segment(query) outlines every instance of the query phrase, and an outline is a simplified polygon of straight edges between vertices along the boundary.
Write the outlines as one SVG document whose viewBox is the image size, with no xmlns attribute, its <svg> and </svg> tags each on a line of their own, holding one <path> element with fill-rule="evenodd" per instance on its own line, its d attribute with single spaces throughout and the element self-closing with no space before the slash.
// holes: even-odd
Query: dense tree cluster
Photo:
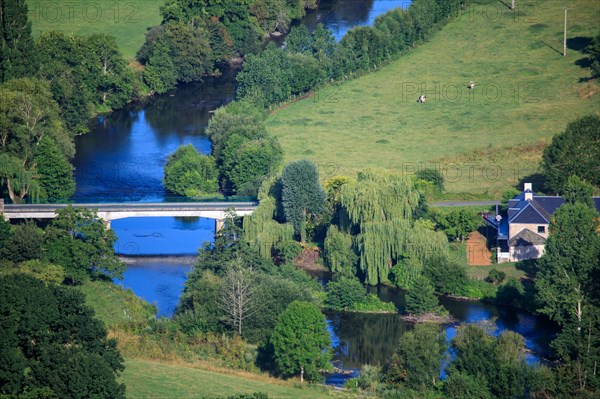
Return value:
<svg viewBox="0 0 600 399">
<path fill-rule="evenodd" d="M 20 202 L 26 197 L 37 199 L 55 201 L 68 198 L 74 192 L 73 170 L 70 161 L 74 154 L 73 136 L 65 127 L 60 117 L 60 108 L 54 100 L 48 83 L 33 77 L 9 80 L 0 86 L 0 160 L 0 176 L 3 188 L 13 202 Z"/>
<path fill-rule="evenodd" d="M 164 185 L 166 189 L 178 194 L 190 197 L 199 197 L 218 193 L 218 174 L 215 161 L 212 156 L 202 155 L 190 144 L 188 145 L 179 147 L 174 153 L 169 156 L 165 165 L 165 172 Z"/>
<path fill-rule="evenodd" d="M 93 34 L 88 36 L 66 35 L 60 32 L 49 31 L 42 33 L 36 42 L 36 51 L 40 60 L 39 77 L 50 82 L 51 92 L 61 111 L 61 115 L 67 128 L 78 134 L 88 132 L 88 120 L 97 112 L 121 108 L 132 100 L 135 93 L 135 77 L 119 50 L 114 37 L 103 34 Z"/>
<path fill-rule="evenodd" d="M 600 236 L 598 232 L 600 228 L 600 216 L 596 209 L 583 202 L 578 202 L 563 205 L 553 216 L 544 256 L 539 260 L 536 278 L 537 295 L 540 305 L 540 312 L 547 315 L 561 326 L 561 332 L 552 345 L 558 355 L 563 362 L 562 369 L 563 376 L 568 382 L 569 389 L 565 394 L 574 396 L 578 394 L 583 396 L 589 390 L 600 389 L 600 379 L 595 371 L 600 360 Z"/>
<path fill-rule="evenodd" d="M 120 278 L 126 266 L 114 254 L 113 246 L 116 241 L 116 234 L 111 230 L 107 230 L 105 225 L 95 212 L 84 208 L 74 208 L 70 206 L 59 210 L 56 218 L 43 230 L 31 222 L 13 226 L 5 222 L 0 225 L 0 258 L 4 260 L 2 272 L 24 272 L 44 280 L 60 283 L 64 281 L 77 284 L 88 278 Z"/>
<path fill-rule="evenodd" d="M 123 360 L 116 348 L 116 341 L 107 337 L 107 332 L 101 321 L 95 319 L 93 311 L 84 305 L 84 298 L 82 293 L 69 287 L 49 285 L 28 275 L 0 275 L 0 328 L 2 332 L 0 339 L 0 396 L 23 398 L 125 398 L 125 386 L 116 381 L 117 374 L 124 369 Z"/>
<path fill-rule="evenodd" d="M 260 52 L 264 36 L 271 32 L 286 32 L 290 22 L 303 16 L 306 8 L 316 7 L 316 0 L 295 0 L 291 1 L 277 0 L 227 0 L 223 1 L 205 0 L 201 1 L 179 0 L 168 0 L 161 8 L 162 24 L 151 29 L 147 34 L 145 43 L 137 54 L 138 60 L 145 65 L 144 80 L 151 90 L 160 94 L 174 87 L 177 82 L 187 82 L 198 80 L 204 75 L 211 74 L 233 57 Z"/>
<path fill-rule="evenodd" d="M 0 111 L 0 178 L 3 193 L 15 203 L 28 199 L 52 202 L 65 201 L 74 191 L 73 168 L 70 162 L 74 155 L 74 136 L 88 131 L 88 120 L 95 112 L 106 111 L 124 106 L 133 98 L 136 84 L 134 75 L 119 51 L 114 38 L 99 33 L 87 36 L 67 35 L 56 32 L 43 32 L 35 42 L 31 36 L 31 25 L 27 18 L 27 7 L 24 0 L 0 1 Z"/>
<path fill-rule="evenodd" d="M 218 170 L 220 191 L 226 195 L 235 194 L 250 196 L 257 196 L 259 188 L 265 178 L 274 174 L 279 167 L 283 158 L 283 152 L 276 138 L 268 135 L 264 125 L 265 113 L 249 100 L 233 102 L 226 107 L 219 108 L 209 123 L 206 133 L 212 142 L 212 153 Z"/>
</svg>

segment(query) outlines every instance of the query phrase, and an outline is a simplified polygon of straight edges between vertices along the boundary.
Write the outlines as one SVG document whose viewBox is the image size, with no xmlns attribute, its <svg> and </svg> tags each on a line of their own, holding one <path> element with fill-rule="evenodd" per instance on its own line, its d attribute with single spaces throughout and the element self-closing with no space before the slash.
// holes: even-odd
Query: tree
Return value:
<svg viewBox="0 0 600 399">
<path fill-rule="evenodd" d="M 481 221 L 477 214 L 471 211 L 463 209 L 458 210 L 452 210 L 449 212 L 435 212 L 432 214 L 432 218 L 436 223 L 438 228 L 442 230 L 447 235 L 449 239 L 453 240 L 462 241 L 481 224 Z"/>
<path fill-rule="evenodd" d="M 423 273 L 430 281 L 433 285 L 437 293 L 442 295 L 457 294 L 461 293 L 464 288 L 468 285 L 468 278 L 464 264 L 454 261 L 451 259 L 442 259 L 437 262 L 428 262 L 424 267 Z"/>
<path fill-rule="evenodd" d="M 569 177 L 575 175 L 597 187 L 600 187 L 600 117 L 596 115 L 587 115 L 568 124 L 565 131 L 553 137 L 551 144 L 545 148 L 542 158 L 542 168 L 546 176 L 546 183 L 549 189 L 558 193 L 562 192 Z"/>
<path fill-rule="evenodd" d="M 134 75 L 118 48 L 114 38 L 103 34 L 95 34 L 83 36 L 75 35 L 66 35 L 60 32 L 50 31 L 41 33 L 36 43 L 36 50 L 40 59 L 39 77 L 49 81 L 53 97 L 60 106 L 61 115 L 68 129 L 75 134 L 81 134 L 88 131 L 88 122 L 95 112 L 104 111 L 121 107 L 128 103 L 134 95 Z"/>
<path fill-rule="evenodd" d="M 211 332 L 216 333 L 224 330 L 222 321 L 223 317 L 223 311 L 220 303 L 223 290 L 222 280 L 210 271 L 194 268 L 190 273 L 185 283 L 185 287 L 179 302 L 174 319 L 181 327 L 183 331 L 191 335 L 197 332 L 207 333 Z"/>
<path fill-rule="evenodd" d="M 340 231 L 336 226 L 332 224 L 329 227 L 324 243 L 324 256 L 325 264 L 329 267 L 332 272 L 347 276 L 356 276 L 357 268 L 358 257 L 354 251 L 352 243 L 352 239 L 350 235 Z"/>
<path fill-rule="evenodd" d="M 93 34 L 84 38 L 84 50 L 91 65 L 88 69 L 88 79 L 94 78 L 92 89 L 93 89 L 96 104 L 113 109 L 121 108 L 131 101 L 133 93 L 133 84 L 134 76 L 121 53 L 114 37 L 103 34 Z"/>
<path fill-rule="evenodd" d="M 598 232 L 600 221 L 597 211 L 581 203 L 563 205 L 554 213 L 550 226 L 550 234 L 546 244 L 544 256 L 538 261 L 536 280 L 537 297 L 541 305 L 539 311 L 547 315 L 561 326 L 562 331 L 552 345 L 562 359 L 571 365 L 575 371 L 578 388 L 583 389 L 599 382 L 593 372 L 600 357 L 600 324 L 597 298 L 598 278 L 600 274 L 600 236 Z"/>
<path fill-rule="evenodd" d="M 271 342 L 274 349 L 275 362 L 280 372 L 287 377 L 299 375 L 313 382 L 319 378 L 319 371 L 328 367 L 328 363 L 331 357 L 330 348 L 330 338 L 327 328 L 325 317 L 316 305 L 305 302 L 293 301 L 280 316 L 271 337 Z"/>
<path fill-rule="evenodd" d="M 282 186 L 282 199 L 286 220 L 293 224 L 296 235 L 300 237 L 301 242 L 306 242 L 306 223 L 309 217 L 316 217 L 319 213 L 323 211 L 326 197 L 325 193 L 319 182 L 318 172 L 315 164 L 310 161 L 302 160 L 288 164 L 284 167 L 281 178 Z"/>
<path fill-rule="evenodd" d="M 31 221 L 26 221 L 25 223 L 14 226 L 9 238 L 4 243 L 4 244 L 0 249 L 0 256 L 13 262 L 17 263 L 34 259 L 40 258 L 42 255 L 43 231 L 35 225 L 35 223 Z"/>
<path fill-rule="evenodd" d="M 116 347 L 116 341 L 108 338 L 102 322 L 94 318 L 94 312 L 85 305 L 84 294 L 70 287 L 50 285 L 29 276 L 15 274 L 0 277 L 0 325 L 2 332 L 0 339 L 0 394 L 10 397 L 111 398 L 125 398 L 125 386 L 117 382 L 116 377 L 124 368 L 123 361 Z"/>
<path fill-rule="evenodd" d="M 159 94 L 162 94 L 175 87 L 178 78 L 174 62 L 170 54 L 170 48 L 166 41 L 162 40 L 158 40 L 153 47 L 144 70 L 144 80 L 151 90 Z"/>
<path fill-rule="evenodd" d="M 190 197 L 199 197 L 205 195 L 215 194 L 218 189 L 218 174 L 215 159 L 211 156 L 203 155 L 199 154 L 192 144 L 184 146 L 180 146 L 174 153 L 169 156 L 165 165 L 165 176 L 164 180 L 165 188 L 175 193 Z"/>
<path fill-rule="evenodd" d="M 593 197 L 592 199 L 594 188 L 592 185 L 575 175 L 569 177 L 565 185 L 563 190 L 562 197 L 566 202 L 571 204 L 579 202 L 589 206 L 595 208 Z"/>
<path fill-rule="evenodd" d="M 502 283 L 505 279 L 506 277 L 506 273 L 498 270 L 494 268 L 492 268 L 488 273 L 486 280 L 487 281 L 495 285 Z"/>
<path fill-rule="evenodd" d="M 37 61 L 31 31 L 31 24 L 28 19 L 28 8 L 25 0 L 2 0 L 0 3 L 0 84 L 11 79 L 15 79 L 33 76 L 37 68 Z"/>
<path fill-rule="evenodd" d="M 42 194 L 35 156 L 44 137 L 48 136 L 55 140 L 60 149 L 61 155 L 68 159 L 74 155 L 74 147 L 71 137 L 64 129 L 60 118 L 58 105 L 53 100 L 48 83 L 37 79 L 26 78 L 12 80 L 0 86 L 0 96 L 3 100 L 0 104 L 0 177 L 12 201 L 19 202 L 28 196 L 34 199 L 39 198 Z"/>
<path fill-rule="evenodd" d="M 420 315 L 426 313 L 439 311 L 440 308 L 438 299 L 435 294 L 434 289 L 426 277 L 421 276 L 416 278 L 411 289 L 410 289 L 406 295 L 406 303 L 405 312 L 409 314 Z"/>
<path fill-rule="evenodd" d="M 600 76 L 600 34 L 593 38 L 591 43 L 587 46 L 585 50 L 589 54 L 590 66 L 593 76 Z"/>
<path fill-rule="evenodd" d="M 419 391 L 426 391 L 435 389 L 440 383 L 440 369 L 445 358 L 448 345 L 446 342 L 445 335 L 438 325 L 430 323 L 416 324 L 414 330 L 405 332 L 400 338 L 396 352 L 385 367 L 385 381 L 390 384 L 397 385 Z"/>
<path fill-rule="evenodd" d="M 7 241 L 9 241 L 13 234 L 13 230 L 11 225 L 9 221 L 5 220 L 3 215 L 0 215 L 0 254 L 2 250 L 2 249 Z"/>
<path fill-rule="evenodd" d="M 257 273 L 257 290 L 258 294 L 255 299 L 260 310 L 251 317 L 246 320 L 244 324 L 244 338 L 253 343 L 267 344 L 281 314 L 285 311 L 289 304 L 295 301 L 304 301 L 309 302 L 313 300 L 311 287 L 304 282 L 293 280 L 289 274 L 283 272 L 286 268 L 282 266 L 278 274 Z"/>
<path fill-rule="evenodd" d="M 50 202 L 59 202 L 67 200 L 75 191 L 75 182 L 73 176 L 73 167 L 68 160 L 60 150 L 54 139 L 49 136 L 45 136 L 40 142 L 34 159 L 39 173 L 39 181 L 44 198 Z"/>
<path fill-rule="evenodd" d="M 451 398 L 524 398 L 547 397 L 540 394 L 549 388 L 552 382 L 548 377 L 548 369 L 543 366 L 529 366 L 524 358 L 526 354 L 523 337 L 515 332 L 505 331 L 498 337 L 491 336 L 482 328 L 476 325 L 466 324 L 459 327 L 456 334 L 451 343 L 451 349 L 455 357 L 447 371 L 448 377 L 444 385 L 444 393 Z"/>
<path fill-rule="evenodd" d="M 61 266 L 48 263 L 38 259 L 32 259 L 30 260 L 19 263 L 16 267 L 5 270 L 0 270 L 0 273 L 17 273 L 26 274 L 44 282 L 49 283 L 58 284 L 58 285 L 62 284 L 65 278 L 65 274 L 64 270 Z"/>
<path fill-rule="evenodd" d="M 325 300 L 325 305 L 334 310 L 353 310 L 357 304 L 364 303 L 367 299 L 367 291 L 360 281 L 354 277 L 346 277 L 344 276 L 327 283 L 327 296 Z"/>
<path fill-rule="evenodd" d="M 46 260 L 59 265 L 65 269 L 67 278 L 77 284 L 87 277 L 97 278 L 102 276 L 112 278 L 121 278 L 125 265 L 114 253 L 113 248 L 117 238 L 113 230 L 107 229 L 102 219 L 98 218 L 96 211 L 68 206 L 57 211 L 57 215 L 47 227 L 43 246 Z"/>
<path fill-rule="evenodd" d="M 243 260 L 239 258 L 231 262 L 223 278 L 223 289 L 221 297 L 220 305 L 225 314 L 226 322 L 240 335 L 242 335 L 244 321 L 252 316 L 260 310 L 257 299 L 257 281 L 256 272 L 251 268 L 247 267 L 243 264 Z"/>
<path fill-rule="evenodd" d="M 438 192 L 444 192 L 444 178 L 438 169 L 419 169 L 415 174 L 416 178 L 423 180 L 433 183 L 434 187 L 436 188 Z"/>
<path fill-rule="evenodd" d="M 246 139 L 234 133 L 228 140 L 222 153 L 222 161 L 224 165 L 222 172 L 223 177 L 231 182 L 235 191 L 241 193 L 256 195 L 263 179 L 268 176 L 276 172 L 283 158 L 283 153 L 278 141 L 275 137 L 264 138 L 253 140 Z"/>
<path fill-rule="evenodd" d="M 340 201 L 341 205 L 339 214 L 341 230 L 353 234 L 353 243 L 359 256 L 359 266 L 367 284 L 375 285 L 381 282 L 387 282 L 390 269 L 404 258 L 413 258 L 422 264 L 435 260 L 446 255 L 448 241 L 445 235 L 430 229 L 421 223 L 414 223 L 414 216 L 421 205 L 421 195 L 414 187 L 413 182 L 398 174 L 377 170 L 368 170 L 359 174 L 357 179 L 341 186 Z"/>
</svg>

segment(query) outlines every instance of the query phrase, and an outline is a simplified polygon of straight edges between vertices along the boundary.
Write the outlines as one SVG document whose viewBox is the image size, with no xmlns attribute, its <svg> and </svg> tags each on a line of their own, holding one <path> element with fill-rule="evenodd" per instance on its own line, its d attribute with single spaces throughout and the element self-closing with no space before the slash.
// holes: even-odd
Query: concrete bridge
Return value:
<svg viewBox="0 0 600 399">
<path fill-rule="evenodd" d="M 51 219 L 56 217 L 56 211 L 67 206 L 80 207 L 97 210 L 98 216 L 104 220 L 109 228 L 112 220 L 134 217 L 200 217 L 214 219 L 216 232 L 221 229 L 228 209 L 233 209 L 239 217 L 251 214 L 258 207 L 258 202 L 198 202 L 176 203 L 125 203 L 69 204 L 5 204 L 0 200 L 0 211 L 6 220 L 15 219 Z"/>
</svg>

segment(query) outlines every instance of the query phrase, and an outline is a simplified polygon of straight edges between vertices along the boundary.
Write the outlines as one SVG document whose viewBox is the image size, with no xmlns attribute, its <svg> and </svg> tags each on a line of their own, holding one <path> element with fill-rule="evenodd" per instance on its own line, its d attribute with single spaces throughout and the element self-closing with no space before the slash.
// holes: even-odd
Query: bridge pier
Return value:
<svg viewBox="0 0 600 399">
<path fill-rule="evenodd" d="M 225 221 L 225 219 L 215 219 L 215 234 L 223 229 Z"/>
</svg>

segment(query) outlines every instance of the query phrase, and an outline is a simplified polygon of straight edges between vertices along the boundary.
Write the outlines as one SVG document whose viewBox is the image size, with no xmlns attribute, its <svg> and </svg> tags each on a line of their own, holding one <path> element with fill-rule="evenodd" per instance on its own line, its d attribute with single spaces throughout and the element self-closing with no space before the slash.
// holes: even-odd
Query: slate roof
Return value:
<svg viewBox="0 0 600 399">
<path fill-rule="evenodd" d="M 528 246 L 535 245 L 544 245 L 546 241 L 545 238 L 535 233 L 528 229 L 523 229 L 516 235 L 509 240 L 509 246 L 514 247 Z"/>
<path fill-rule="evenodd" d="M 548 224 L 552 215 L 565 201 L 562 197 L 554 196 L 533 196 L 531 201 L 524 200 L 525 192 L 523 192 L 508 202 L 508 215 L 509 223 L 538 224 Z M 593 197 L 596 209 L 600 212 L 600 197 Z"/>
</svg>

